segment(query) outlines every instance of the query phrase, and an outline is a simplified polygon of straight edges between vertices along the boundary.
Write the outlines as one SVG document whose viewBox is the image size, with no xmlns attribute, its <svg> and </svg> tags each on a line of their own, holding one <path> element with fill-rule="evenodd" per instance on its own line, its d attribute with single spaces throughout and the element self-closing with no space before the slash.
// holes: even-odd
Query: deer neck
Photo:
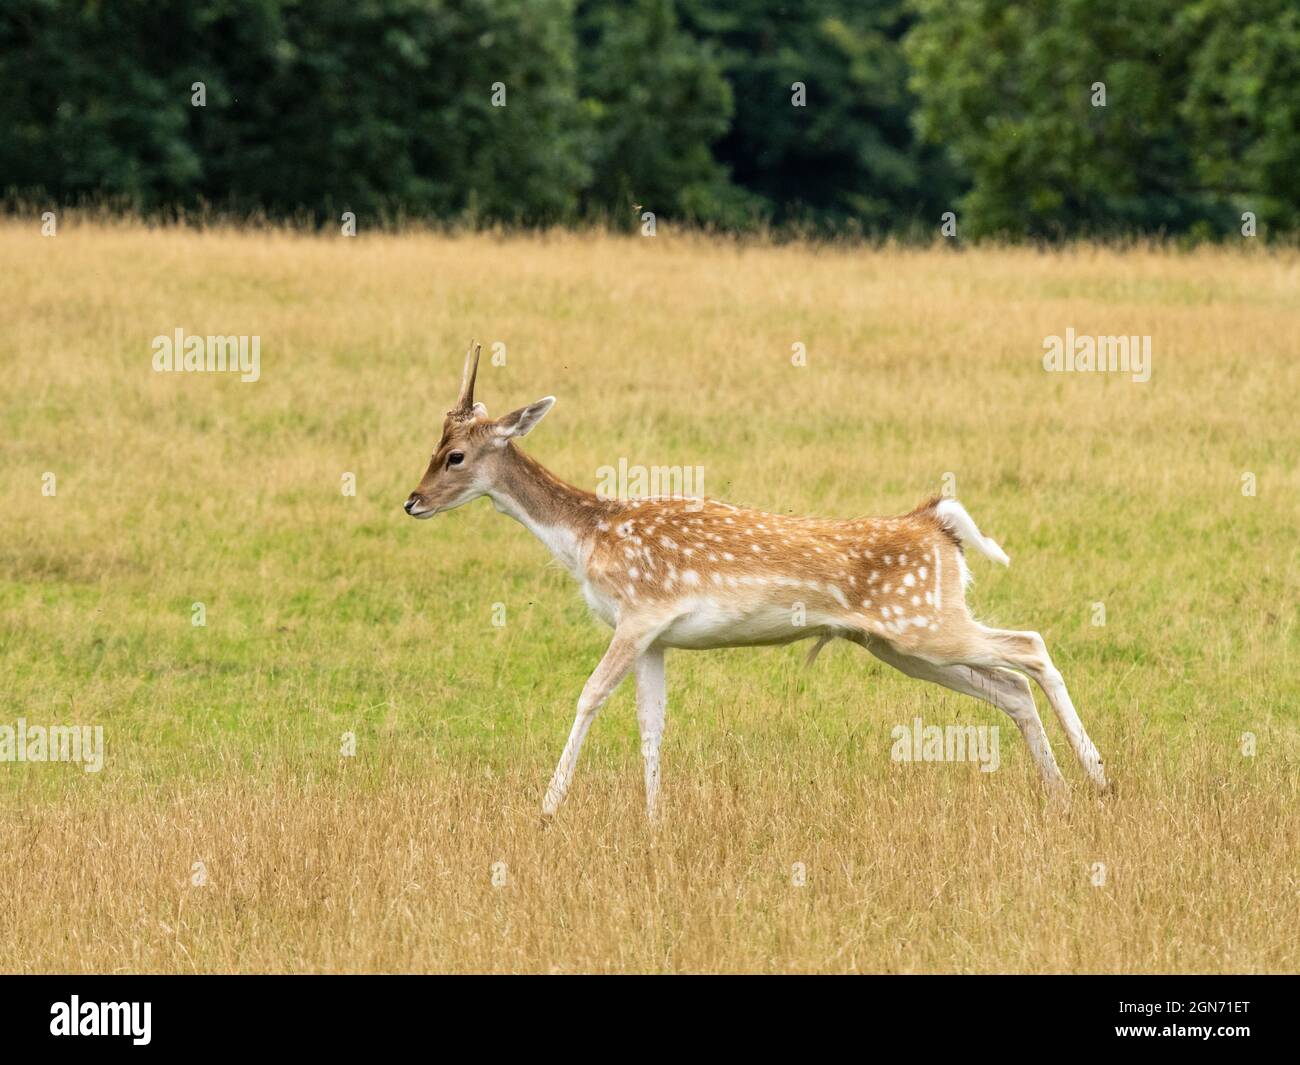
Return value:
<svg viewBox="0 0 1300 1065">
<path fill-rule="evenodd" d="M 510 441 L 503 448 L 500 474 L 487 493 L 497 509 L 520 522 L 579 580 L 584 570 L 586 542 L 602 506 L 596 496 L 566 483 L 521 451 Z"/>
</svg>

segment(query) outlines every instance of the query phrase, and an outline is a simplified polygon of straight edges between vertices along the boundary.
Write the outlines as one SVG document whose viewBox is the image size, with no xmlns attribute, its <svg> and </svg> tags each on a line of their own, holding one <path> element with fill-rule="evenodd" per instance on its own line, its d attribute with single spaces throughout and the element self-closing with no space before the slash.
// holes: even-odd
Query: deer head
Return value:
<svg viewBox="0 0 1300 1065">
<path fill-rule="evenodd" d="M 412 517 L 426 520 L 441 511 L 449 510 L 489 493 L 500 484 L 504 473 L 506 454 L 514 438 L 526 435 L 544 416 L 555 402 L 554 396 L 548 396 L 495 420 L 489 417 L 486 407 L 473 398 L 481 346 L 472 342 L 466 358 L 459 398 L 454 406 L 446 412 L 441 437 L 422 480 L 403 506 Z"/>
</svg>

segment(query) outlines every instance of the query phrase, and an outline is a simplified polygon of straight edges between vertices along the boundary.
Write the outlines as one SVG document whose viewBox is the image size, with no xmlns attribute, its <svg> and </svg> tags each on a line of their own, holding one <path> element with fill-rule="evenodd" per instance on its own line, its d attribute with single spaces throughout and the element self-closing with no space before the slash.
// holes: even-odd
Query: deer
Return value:
<svg viewBox="0 0 1300 1065">
<path fill-rule="evenodd" d="M 991 628 L 974 620 L 965 598 L 972 577 L 965 558 L 968 550 L 1007 566 L 1010 559 L 955 498 L 935 497 L 902 516 L 843 520 L 774 514 L 698 497 L 604 498 L 563 481 L 516 445 L 553 408 L 555 396 L 547 396 L 493 420 L 474 394 L 481 346 L 472 342 L 465 360 L 459 397 L 446 416 L 425 474 L 403 506 L 408 516 L 425 521 L 483 496 L 533 534 L 578 582 L 593 615 L 613 630 L 608 648 L 582 688 L 573 725 L 543 798 L 542 816 L 553 819 L 570 788 L 582 745 L 600 709 L 629 674 L 634 674 L 647 818 L 655 820 L 666 709 L 665 652 L 670 649 L 700 650 L 784 644 L 813 638 L 808 664 L 834 639 L 855 644 L 909 677 L 934 683 L 993 705 L 1015 722 L 1049 794 L 1068 800 L 1068 790 L 1039 717 L 1029 678 L 1043 691 L 1079 763 L 1098 791 L 1108 789 L 1103 764 L 1039 632 Z"/>
</svg>

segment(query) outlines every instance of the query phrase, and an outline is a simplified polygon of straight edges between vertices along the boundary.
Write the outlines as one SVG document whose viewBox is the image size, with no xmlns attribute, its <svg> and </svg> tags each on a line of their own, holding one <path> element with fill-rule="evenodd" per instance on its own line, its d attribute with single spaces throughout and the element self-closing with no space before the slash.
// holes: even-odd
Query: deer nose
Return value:
<svg viewBox="0 0 1300 1065">
<path fill-rule="evenodd" d="M 405 511 L 410 514 L 415 505 L 416 500 L 413 494 L 405 503 L 404 506 Z"/>
</svg>

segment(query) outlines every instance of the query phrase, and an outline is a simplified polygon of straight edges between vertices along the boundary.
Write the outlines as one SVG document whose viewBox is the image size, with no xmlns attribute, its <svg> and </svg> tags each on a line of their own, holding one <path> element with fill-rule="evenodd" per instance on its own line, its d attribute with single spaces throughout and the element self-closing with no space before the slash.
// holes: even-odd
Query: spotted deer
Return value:
<svg viewBox="0 0 1300 1065">
<path fill-rule="evenodd" d="M 1009 558 L 954 498 L 934 498 L 903 516 L 841 520 L 770 514 L 712 500 L 679 498 L 607 499 L 564 483 L 515 445 L 539 423 L 556 401 L 550 395 L 494 420 L 474 395 L 480 347 L 474 343 L 467 354 L 459 399 L 445 417 L 441 436 L 422 481 L 404 504 L 408 515 L 424 520 L 485 495 L 534 534 L 579 583 L 592 612 L 614 631 L 609 647 L 582 689 L 573 726 L 543 800 L 543 815 L 553 817 L 568 790 L 584 739 L 599 709 L 629 673 L 635 672 L 647 812 L 654 817 L 659 781 L 659 755 L 666 710 L 665 651 L 779 644 L 813 638 L 809 663 L 829 641 L 839 638 L 857 644 L 902 673 L 970 695 L 1005 711 L 1016 723 L 1048 789 L 1061 795 L 1065 788 L 1025 675 L 1041 686 L 1078 759 L 1098 789 L 1107 787 L 1101 759 L 1038 632 L 986 628 L 972 617 L 966 603 L 968 549 L 1007 566 Z"/>
</svg>

